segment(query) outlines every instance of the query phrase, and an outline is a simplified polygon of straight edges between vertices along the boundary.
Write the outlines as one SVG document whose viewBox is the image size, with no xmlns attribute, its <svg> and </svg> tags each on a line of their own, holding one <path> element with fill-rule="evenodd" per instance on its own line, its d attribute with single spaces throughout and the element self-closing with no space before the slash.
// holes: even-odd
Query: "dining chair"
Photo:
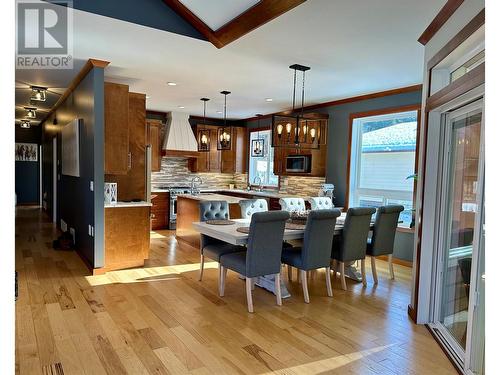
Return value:
<svg viewBox="0 0 500 375">
<path fill-rule="evenodd" d="M 204 261 L 206 257 L 220 263 L 220 260 L 221 255 L 228 253 L 244 251 L 246 249 L 241 246 L 236 246 L 200 233 L 200 266 L 199 281 L 202 280 L 204 269 Z M 208 220 L 221 219 L 229 219 L 229 207 L 227 201 L 201 201 L 199 205 L 200 217 L 200 222 L 204 222 Z M 220 271 L 220 264 L 219 265 L 219 273 Z"/>
<path fill-rule="evenodd" d="M 389 205 L 385 206 L 382 206 L 377 209 L 374 228 L 372 236 L 367 242 L 366 254 L 370 256 L 373 279 L 376 285 L 378 281 L 375 258 L 382 255 L 387 255 L 391 279 L 394 279 L 394 273 L 392 260 L 392 256 L 394 248 L 394 241 L 400 213 L 404 210 L 404 206 L 400 205 Z"/>
<path fill-rule="evenodd" d="M 253 214 L 257 212 L 264 212 L 268 211 L 268 205 L 266 199 L 247 199 L 245 200 L 241 200 L 239 203 L 241 211 L 241 217 L 244 219 L 250 219 Z"/>
<path fill-rule="evenodd" d="M 247 250 L 234 253 L 229 253 L 223 254 L 220 258 L 221 270 L 220 274 L 219 291 L 220 297 L 224 296 L 224 292 L 227 269 L 234 271 L 245 277 L 246 281 L 246 291 L 248 311 L 253 313 L 252 288 L 254 278 L 267 275 L 275 275 L 275 291 L 278 305 L 282 305 L 281 296 L 281 287 L 280 280 L 282 245 L 286 221 L 289 217 L 289 213 L 284 211 L 269 211 L 254 213 L 251 218 L 250 227 L 247 245 Z"/>
<path fill-rule="evenodd" d="M 303 198 L 293 197 L 287 197 L 283 198 L 279 198 L 279 202 L 282 210 L 290 212 L 295 211 L 305 211 L 305 202 Z"/>
<path fill-rule="evenodd" d="M 307 201 L 309 202 L 311 206 L 311 210 L 322 210 L 335 208 L 334 207 L 333 203 L 330 197 L 310 197 Z"/>
<path fill-rule="evenodd" d="M 327 293 L 329 297 L 333 297 L 330 275 L 330 258 L 335 227 L 337 218 L 342 213 L 337 209 L 329 210 L 315 210 L 310 212 L 307 219 L 305 228 L 303 246 L 300 248 L 283 249 L 281 261 L 289 266 L 288 274 L 291 275 L 290 267 L 293 266 L 300 270 L 304 299 L 305 303 L 309 303 L 309 295 L 307 283 L 307 271 L 314 270 L 321 268 L 325 268 Z"/>
<path fill-rule="evenodd" d="M 366 255 L 366 245 L 368 236 L 370 229 L 371 216 L 376 212 L 376 209 L 371 207 L 359 207 L 357 208 L 349 208 L 347 212 L 341 236 L 334 236 L 331 257 L 334 262 L 334 277 L 336 277 L 337 268 L 340 267 L 340 273 L 342 289 L 347 290 L 345 278 L 345 263 L 361 260 L 361 269 L 363 285 L 366 285 L 365 259 Z"/>
</svg>

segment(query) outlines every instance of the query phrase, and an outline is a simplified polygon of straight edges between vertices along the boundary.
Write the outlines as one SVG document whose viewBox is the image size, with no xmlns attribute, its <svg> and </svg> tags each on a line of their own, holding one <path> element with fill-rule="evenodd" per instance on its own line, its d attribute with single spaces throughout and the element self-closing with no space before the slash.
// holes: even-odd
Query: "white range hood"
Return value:
<svg viewBox="0 0 500 375">
<path fill-rule="evenodd" d="M 191 153 L 199 151 L 196 139 L 189 122 L 189 114 L 173 112 L 171 113 L 167 123 L 167 133 L 163 145 L 163 149 L 167 151 L 167 157 L 168 155 L 168 151 L 173 151 L 179 154 L 180 152 Z"/>
</svg>

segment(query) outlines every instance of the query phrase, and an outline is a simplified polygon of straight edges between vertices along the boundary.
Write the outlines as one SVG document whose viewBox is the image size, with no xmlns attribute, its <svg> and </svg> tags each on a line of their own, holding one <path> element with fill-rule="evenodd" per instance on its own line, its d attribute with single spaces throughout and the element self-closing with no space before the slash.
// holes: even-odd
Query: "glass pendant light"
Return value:
<svg viewBox="0 0 500 375">
<path fill-rule="evenodd" d="M 262 116 L 262 114 L 256 114 L 258 121 L 257 139 L 253 139 L 252 142 L 251 156 L 254 157 L 264 157 L 265 145 L 264 146 L 265 140 L 260 138 L 260 119 Z"/>
<path fill-rule="evenodd" d="M 231 150 L 231 128 L 226 128 L 227 120 L 227 96 L 232 92 L 226 91 L 219 92 L 224 95 L 224 123 L 223 127 L 218 129 L 218 135 L 217 150 Z"/>
<path fill-rule="evenodd" d="M 206 108 L 207 102 L 211 99 L 207 98 L 202 98 L 199 100 L 203 101 L 204 112 L 203 113 L 203 128 L 199 130 L 198 131 L 198 136 L 197 138 L 198 142 L 198 151 L 205 152 L 211 151 L 210 150 L 210 130 L 206 128 Z"/>
</svg>

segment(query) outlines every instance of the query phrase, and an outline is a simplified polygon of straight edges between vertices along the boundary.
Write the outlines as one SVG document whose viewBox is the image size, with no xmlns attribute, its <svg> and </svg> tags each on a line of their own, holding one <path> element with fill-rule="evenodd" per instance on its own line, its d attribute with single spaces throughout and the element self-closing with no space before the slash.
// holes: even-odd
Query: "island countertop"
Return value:
<svg viewBox="0 0 500 375">
<path fill-rule="evenodd" d="M 230 204 L 238 204 L 240 201 L 245 199 L 246 198 L 236 197 L 228 195 L 213 193 L 201 193 L 197 195 L 187 194 L 183 194 L 177 195 L 177 199 L 182 198 L 190 199 L 198 201 L 227 201 L 229 205 Z"/>
</svg>

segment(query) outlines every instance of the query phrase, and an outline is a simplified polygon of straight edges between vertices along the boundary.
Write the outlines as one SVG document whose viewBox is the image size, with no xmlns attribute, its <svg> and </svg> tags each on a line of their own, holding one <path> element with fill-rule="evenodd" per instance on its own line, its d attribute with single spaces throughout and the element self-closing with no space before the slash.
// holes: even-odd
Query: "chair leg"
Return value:
<svg viewBox="0 0 500 375">
<path fill-rule="evenodd" d="M 337 272 L 338 264 L 336 260 L 332 259 L 331 262 L 331 268 L 333 272 L 334 281 L 335 281 Z"/>
<path fill-rule="evenodd" d="M 329 297 L 333 297 L 333 294 L 330 275 L 330 267 L 325 267 L 326 285 L 327 289 L 327 293 Z"/>
<path fill-rule="evenodd" d="M 221 276 L 222 271 L 222 267 L 220 263 L 218 263 L 218 290 L 219 296 L 221 293 L 221 288 L 222 274 Z"/>
<path fill-rule="evenodd" d="M 365 259 L 362 259 L 361 262 L 361 268 L 362 280 L 363 286 L 365 286 L 367 285 L 366 278 Z"/>
<path fill-rule="evenodd" d="M 345 269 L 344 262 L 338 262 L 339 265 L 340 263 L 340 271 L 341 285 L 343 290 L 347 290 L 345 276 Z"/>
<path fill-rule="evenodd" d="M 225 282 L 227 274 L 227 268 L 221 266 L 220 275 L 221 280 L 220 283 L 220 290 L 219 294 L 221 298 L 222 297 L 224 296 L 225 286 Z"/>
<path fill-rule="evenodd" d="M 199 277 L 199 281 L 203 281 L 202 280 L 204 269 L 204 256 L 205 255 L 201 254 L 200 259 L 200 268 Z"/>
<path fill-rule="evenodd" d="M 301 282 L 301 275 L 300 277 L 301 273 L 301 269 L 300 271 L 297 267 L 297 279 L 300 284 Z"/>
<path fill-rule="evenodd" d="M 289 282 L 290 280 L 291 282 L 293 277 L 292 272 L 292 268 L 289 264 L 287 267 L 287 273 Z"/>
<path fill-rule="evenodd" d="M 281 288 L 281 274 L 279 273 L 277 274 L 275 274 L 275 292 L 277 301 L 277 305 L 281 306 L 282 305 Z"/>
<path fill-rule="evenodd" d="M 376 264 L 375 257 L 373 256 L 371 256 L 371 264 L 372 272 L 374 283 L 374 284 L 378 284 L 378 277 L 376 268 Z"/>
<path fill-rule="evenodd" d="M 246 277 L 246 292 L 247 302 L 248 312 L 253 313 L 254 311 L 253 307 L 252 294 L 252 278 Z"/>
<path fill-rule="evenodd" d="M 395 277 L 394 276 L 393 261 L 392 257 L 393 258 L 392 254 L 389 254 L 388 256 L 388 260 L 390 275 L 390 276 L 393 281 Z"/>
<path fill-rule="evenodd" d="M 305 303 L 309 303 L 310 302 L 309 297 L 307 282 L 307 272 L 304 270 L 300 270 L 300 273 L 303 291 L 304 299 Z"/>
</svg>

